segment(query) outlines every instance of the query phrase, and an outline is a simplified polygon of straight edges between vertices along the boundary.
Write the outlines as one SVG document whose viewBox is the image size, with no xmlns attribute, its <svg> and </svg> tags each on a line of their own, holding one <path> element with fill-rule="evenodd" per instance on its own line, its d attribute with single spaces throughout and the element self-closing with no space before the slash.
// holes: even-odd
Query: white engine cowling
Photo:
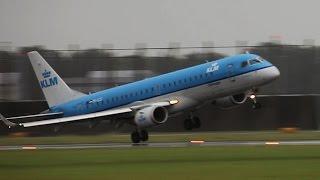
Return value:
<svg viewBox="0 0 320 180">
<path fill-rule="evenodd" d="M 230 108 L 244 103 L 247 99 L 247 94 L 243 93 L 239 94 L 234 95 L 221 98 L 220 98 L 216 100 L 215 100 L 214 104 L 222 108 Z"/>
<path fill-rule="evenodd" d="M 167 121 L 168 117 L 168 112 L 166 108 L 165 107 L 157 106 L 151 106 L 142 109 L 136 112 L 134 119 L 134 123 L 139 127 L 143 127 L 141 128 L 148 127 L 158 125 L 163 123 Z"/>
</svg>

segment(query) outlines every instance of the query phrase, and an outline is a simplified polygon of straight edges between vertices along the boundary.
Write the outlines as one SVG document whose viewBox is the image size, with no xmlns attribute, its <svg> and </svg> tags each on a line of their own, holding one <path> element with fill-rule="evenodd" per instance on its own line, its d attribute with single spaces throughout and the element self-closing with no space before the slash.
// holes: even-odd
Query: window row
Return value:
<svg viewBox="0 0 320 180">
<path fill-rule="evenodd" d="M 157 86 L 146 89 L 141 90 L 118 96 L 113 97 L 100 102 L 100 103 L 105 104 L 105 103 L 107 104 L 125 100 L 128 101 L 130 98 L 132 101 L 132 98 L 137 97 L 144 95 L 148 95 L 150 93 L 154 94 L 155 93 L 160 91 L 160 85 L 158 85 Z M 213 75 L 213 72 L 209 72 L 211 73 L 206 73 L 198 75 L 188 77 L 188 78 L 178 80 L 167 83 L 161 85 L 162 86 L 162 90 L 165 89 L 173 87 L 177 87 L 179 85 L 188 84 L 186 83 L 191 82 L 207 78 L 211 75 Z M 180 89 L 183 86 L 179 86 Z M 97 104 L 99 103 L 98 101 Z"/>
</svg>

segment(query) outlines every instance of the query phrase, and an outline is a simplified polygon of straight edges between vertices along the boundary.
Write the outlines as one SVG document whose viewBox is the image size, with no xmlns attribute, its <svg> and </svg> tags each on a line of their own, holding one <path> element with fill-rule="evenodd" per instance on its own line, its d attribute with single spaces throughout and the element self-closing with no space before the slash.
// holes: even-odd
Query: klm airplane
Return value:
<svg viewBox="0 0 320 180">
<path fill-rule="evenodd" d="M 88 121 L 95 122 L 103 120 L 110 120 L 122 123 L 128 123 L 133 125 L 134 129 L 131 135 L 132 142 L 137 143 L 148 140 L 148 135 L 147 128 L 165 123 L 169 116 L 173 116 L 188 112 L 191 116 L 184 121 L 185 128 L 189 130 L 200 127 L 200 119 L 191 114 L 205 103 L 214 103 L 216 107 L 227 108 L 239 105 L 243 103 L 250 97 L 254 98 L 255 89 L 260 86 L 267 84 L 279 77 L 280 73 L 278 69 L 269 62 L 257 55 L 247 53 L 224 58 L 173 72 L 157 76 L 90 94 L 85 94 L 74 90 L 70 88 L 42 57 L 37 51 L 27 53 L 48 105 L 49 109 L 39 114 L 33 115 L 6 118 L 0 114 L 0 119 L 9 127 L 23 127 L 25 128 L 37 126 L 52 125 L 80 121 Z M 43 120 L 29 121 L 36 118 Z"/>
</svg>

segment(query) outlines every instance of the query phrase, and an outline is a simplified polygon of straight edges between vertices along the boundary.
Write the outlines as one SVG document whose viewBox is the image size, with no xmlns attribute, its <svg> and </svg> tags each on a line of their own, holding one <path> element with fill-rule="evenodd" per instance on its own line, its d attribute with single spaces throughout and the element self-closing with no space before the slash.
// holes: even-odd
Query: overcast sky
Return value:
<svg viewBox="0 0 320 180">
<path fill-rule="evenodd" d="M 101 44 L 108 43 L 114 44 L 115 48 L 131 48 L 137 43 L 146 43 L 150 47 L 167 46 L 169 42 L 180 42 L 182 46 L 200 46 L 203 41 L 214 41 L 214 45 L 234 45 L 236 40 L 247 40 L 251 44 L 269 40 L 271 36 L 277 36 L 282 38 L 284 43 L 301 44 L 304 39 L 315 39 L 317 44 L 320 44 L 320 1 L 313 0 L 187 0 L 0 0 L 0 41 L 10 41 L 14 47 L 40 44 L 52 49 L 67 49 L 69 44 L 79 44 L 81 49 L 86 48 L 101 48 Z"/>
</svg>

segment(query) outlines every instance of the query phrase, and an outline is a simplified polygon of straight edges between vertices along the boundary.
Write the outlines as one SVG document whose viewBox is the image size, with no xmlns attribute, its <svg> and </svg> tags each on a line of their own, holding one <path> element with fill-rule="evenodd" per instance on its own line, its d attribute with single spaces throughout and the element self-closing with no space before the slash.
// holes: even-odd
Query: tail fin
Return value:
<svg viewBox="0 0 320 180">
<path fill-rule="evenodd" d="M 39 82 L 40 86 L 42 90 L 49 107 L 52 107 L 57 105 L 62 104 L 80 97 L 84 96 L 85 94 L 75 91 L 68 87 L 68 86 L 52 68 L 43 58 L 37 51 L 33 51 L 28 53 L 28 56 L 32 65 L 34 71 Z"/>
</svg>

